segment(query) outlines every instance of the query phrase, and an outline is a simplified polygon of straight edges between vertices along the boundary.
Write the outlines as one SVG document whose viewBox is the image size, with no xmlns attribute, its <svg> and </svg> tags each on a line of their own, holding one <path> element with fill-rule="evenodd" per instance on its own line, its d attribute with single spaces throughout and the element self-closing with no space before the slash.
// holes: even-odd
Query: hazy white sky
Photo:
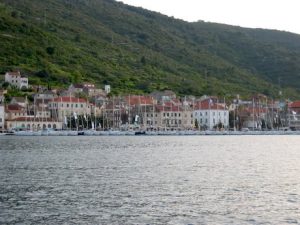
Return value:
<svg viewBox="0 0 300 225">
<path fill-rule="evenodd" d="M 160 12 L 166 15 L 171 16 L 189 21 L 193 21 L 202 20 L 211 22 L 215 22 L 254 28 L 265 28 L 289 31 L 300 34 L 300 0 L 120 0 L 128 5 L 139 6 L 154 11 Z"/>
</svg>

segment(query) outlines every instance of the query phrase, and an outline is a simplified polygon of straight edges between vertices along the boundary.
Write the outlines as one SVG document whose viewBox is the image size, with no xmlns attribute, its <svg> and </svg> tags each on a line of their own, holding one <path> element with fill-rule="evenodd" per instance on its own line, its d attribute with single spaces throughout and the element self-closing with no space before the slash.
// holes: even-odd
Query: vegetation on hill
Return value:
<svg viewBox="0 0 300 225">
<path fill-rule="evenodd" d="M 14 69 L 19 69 L 29 75 L 32 84 L 43 83 L 52 86 L 64 86 L 73 82 L 92 81 L 99 85 L 111 84 L 115 93 L 133 92 L 137 93 L 150 92 L 154 90 L 172 89 L 181 95 L 193 94 L 198 95 L 204 94 L 225 95 L 235 94 L 248 95 L 258 92 L 274 97 L 278 97 L 279 88 L 283 88 L 284 95 L 291 97 L 300 97 L 300 36 L 292 33 L 257 29 L 248 29 L 225 25 L 201 22 L 189 23 L 139 8 L 128 6 L 112 0 L 54 0 L 50 1 L 30 0 L 2 0 L 0 4 L 0 73 Z"/>
</svg>

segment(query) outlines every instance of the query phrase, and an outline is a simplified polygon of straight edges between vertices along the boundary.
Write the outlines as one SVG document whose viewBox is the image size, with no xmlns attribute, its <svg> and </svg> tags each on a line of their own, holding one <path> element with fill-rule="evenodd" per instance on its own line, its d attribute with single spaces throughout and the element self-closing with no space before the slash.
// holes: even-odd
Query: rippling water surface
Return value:
<svg viewBox="0 0 300 225">
<path fill-rule="evenodd" d="M 172 137 L 140 137 L 0 137 L 0 224 L 166 224 L 284 224 L 300 224 L 300 136 L 214 136 Z"/>
</svg>

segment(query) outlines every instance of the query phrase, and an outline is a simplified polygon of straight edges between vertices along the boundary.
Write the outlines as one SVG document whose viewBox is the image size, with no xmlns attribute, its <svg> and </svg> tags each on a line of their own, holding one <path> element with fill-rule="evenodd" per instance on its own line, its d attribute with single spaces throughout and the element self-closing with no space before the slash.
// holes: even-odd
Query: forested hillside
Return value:
<svg viewBox="0 0 300 225">
<path fill-rule="evenodd" d="M 207 94 L 222 95 L 239 94 L 250 95 L 256 92 L 263 93 L 273 97 L 278 97 L 278 88 L 283 88 L 284 95 L 291 97 L 300 97 L 300 35 L 272 30 L 248 29 L 225 25 L 201 22 L 189 23 L 139 8 L 128 6 L 112 0 L 53 0 L 49 1 L 31 0 L 1 0 L 0 7 L 0 74 L 8 70 L 19 69 L 28 75 L 32 84 L 43 83 L 52 86 L 65 86 L 73 82 L 92 81 L 99 85 L 111 84 L 115 93 L 135 92 L 146 93 L 155 90 L 171 89 L 182 95 L 192 94 L 196 95 Z"/>
</svg>

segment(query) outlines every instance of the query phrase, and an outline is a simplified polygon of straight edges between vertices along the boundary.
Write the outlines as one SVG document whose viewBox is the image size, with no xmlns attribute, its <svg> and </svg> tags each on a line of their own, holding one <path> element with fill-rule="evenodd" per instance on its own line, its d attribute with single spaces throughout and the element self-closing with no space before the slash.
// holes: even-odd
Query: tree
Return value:
<svg viewBox="0 0 300 225">
<path fill-rule="evenodd" d="M 3 88 L 6 89 L 8 88 L 10 84 L 8 82 L 4 82 L 2 85 Z"/>
<path fill-rule="evenodd" d="M 53 47 L 48 47 L 47 46 L 46 51 L 49 55 L 53 55 L 55 51 L 55 48 Z"/>
<path fill-rule="evenodd" d="M 142 61 L 140 62 L 144 65 L 146 65 L 146 60 L 145 56 L 142 56 L 140 61 Z"/>
</svg>

